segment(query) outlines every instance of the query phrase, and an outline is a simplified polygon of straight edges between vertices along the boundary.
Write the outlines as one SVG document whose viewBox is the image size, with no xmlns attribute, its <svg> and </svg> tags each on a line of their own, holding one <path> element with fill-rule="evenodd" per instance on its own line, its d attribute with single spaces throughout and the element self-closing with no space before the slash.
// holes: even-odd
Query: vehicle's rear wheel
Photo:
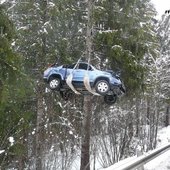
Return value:
<svg viewBox="0 0 170 170">
<path fill-rule="evenodd" d="M 114 104 L 117 100 L 117 96 L 115 94 L 113 95 L 105 95 L 104 98 L 105 103 L 109 104 L 110 105 Z"/>
<path fill-rule="evenodd" d="M 110 89 L 110 87 L 108 81 L 104 80 L 101 80 L 97 81 L 97 83 L 95 85 L 96 92 L 102 95 L 108 94 L 107 93 Z"/>
<path fill-rule="evenodd" d="M 60 91 L 60 94 L 62 98 L 66 101 L 72 98 L 73 96 L 73 92 L 71 90 L 67 90 L 65 91 Z"/>
<path fill-rule="evenodd" d="M 61 85 L 61 79 L 56 77 L 51 77 L 49 81 L 49 86 L 51 90 L 59 90 Z"/>
</svg>

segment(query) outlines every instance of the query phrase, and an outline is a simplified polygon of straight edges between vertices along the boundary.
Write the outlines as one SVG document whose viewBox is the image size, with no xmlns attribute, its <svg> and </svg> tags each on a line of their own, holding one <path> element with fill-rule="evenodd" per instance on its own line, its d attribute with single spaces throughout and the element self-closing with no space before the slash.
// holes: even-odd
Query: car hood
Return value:
<svg viewBox="0 0 170 170">
<path fill-rule="evenodd" d="M 110 72 L 98 70 L 97 69 L 95 70 L 98 74 L 108 76 L 112 76 L 112 74 Z"/>
<path fill-rule="evenodd" d="M 50 70 L 55 70 L 56 71 L 62 68 L 62 66 L 58 66 L 60 67 L 51 67 L 47 68 L 44 72 L 44 76 L 48 76 L 48 74 L 52 71 Z"/>
</svg>

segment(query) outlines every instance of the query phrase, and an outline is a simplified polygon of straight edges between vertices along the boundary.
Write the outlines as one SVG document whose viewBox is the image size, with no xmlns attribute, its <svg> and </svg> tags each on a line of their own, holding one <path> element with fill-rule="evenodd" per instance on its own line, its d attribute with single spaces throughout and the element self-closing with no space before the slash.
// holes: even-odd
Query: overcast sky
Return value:
<svg viewBox="0 0 170 170">
<path fill-rule="evenodd" d="M 166 10 L 170 10 L 170 0 L 151 0 L 151 1 L 155 6 L 156 9 L 158 13 L 158 18 L 160 18 L 162 14 L 163 15 L 164 14 Z"/>
</svg>

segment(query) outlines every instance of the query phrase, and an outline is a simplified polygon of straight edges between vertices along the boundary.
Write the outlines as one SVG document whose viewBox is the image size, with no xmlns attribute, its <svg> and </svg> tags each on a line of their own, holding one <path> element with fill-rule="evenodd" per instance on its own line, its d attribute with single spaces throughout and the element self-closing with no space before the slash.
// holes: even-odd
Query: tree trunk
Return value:
<svg viewBox="0 0 170 170">
<path fill-rule="evenodd" d="M 81 165 L 80 170 L 90 170 L 90 142 L 91 126 L 91 107 L 92 109 L 91 98 L 93 98 L 89 95 L 85 95 L 87 96 L 84 96 L 84 104 L 83 108 L 84 112 L 84 116 L 82 124 L 83 129 L 82 132 L 82 139 L 81 156 Z"/>
<path fill-rule="evenodd" d="M 2 94 L 3 88 L 3 84 L 1 80 L 0 81 L 0 102 L 1 104 Z"/>
<path fill-rule="evenodd" d="M 45 119 L 44 118 L 45 114 L 44 105 L 44 93 L 45 89 L 42 81 L 39 76 L 41 75 L 41 71 L 43 70 L 47 55 L 46 51 L 47 49 L 47 43 L 46 45 L 47 35 L 43 33 L 42 33 L 40 37 L 42 42 L 39 56 L 37 57 L 37 61 L 38 65 L 37 66 L 39 71 L 37 79 L 38 80 L 37 89 L 37 114 L 36 133 L 36 170 L 42 170 L 43 168 L 43 153 L 44 149 L 43 147 L 45 143 L 44 138 L 45 131 L 44 128 Z M 40 20 L 42 20 L 42 25 L 41 25 L 43 29 L 45 23 L 48 21 L 47 18 L 47 0 L 44 0 L 39 2 L 40 8 L 42 12 L 42 15 L 40 16 Z"/>
<path fill-rule="evenodd" d="M 90 170 L 90 144 L 91 126 L 91 118 L 92 108 L 92 104 L 91 99 L 92 101 L 92 96 L 90 95 L 85 95 L 84 98 L 84 107 L 83 105 L 84 116 L 82 125 L 83 130 L 82 131 L 82 138 L 81 155 L 81 161 L 80 170 Z M 90 61 L 91 57 L 92 49 L 92 24 L 93 26 L 92 17 L 92 0 L 88 0 L 87 3 L 88 16 L 87 17 L 88 19 L 87 24 L 86 41 L 86 56 L 88 61 Z"/>
<path fill-rule="evenodd" d="M 167 127 L 170 123 L 170 117 L 169 106 L 167 106 L 166 110 L 165 123 L 165 127 Z"/>
<path fill-rule="evenodd" d="M 43 96 L 43 89 L 42 85 L 39 85 L 37 92 L 37 115 L 36 132 L 36 156 L 35 154 L 36 158 L 36 170 L 42 170 L 42 153 L 43 147 L 42 149 L 43 143 L 43 119 L 44 113 Z"/>
</svg>

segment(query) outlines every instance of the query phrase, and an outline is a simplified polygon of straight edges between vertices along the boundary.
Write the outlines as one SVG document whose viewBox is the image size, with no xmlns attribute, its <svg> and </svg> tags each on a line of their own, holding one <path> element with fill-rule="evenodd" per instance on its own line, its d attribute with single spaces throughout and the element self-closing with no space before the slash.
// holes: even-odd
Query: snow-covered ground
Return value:
<svg viewBox="0 0 170 170">
<path fill-rule="evenodd" d="M 145 165 L 144 168 L 144 170 L 170 170 L 170 150 L 164 153 L 164 154 L 159 156 Z"/>
<path fill-rule="evenodd" d="M 156 158 L 148 163 L 144 166 L 145 168 L 145 170 L 170 170 L 170 150 L 161 155 Z M 170 126 L 169 126 L 165 128 L 164 128 L 159 131 L 158 138 L 158 147 L 162 145 L 167 144 L 169 141 L 170 143 Z"/>
<path fill-rule="evenodd" d="M 158 142 L 157 146 L 159 147 L 159 146 L 167 144 L 169 141 L 170 143 L 170 126 L 166 127 L 158 131 L 158 140 L 157 138 Z"/>
<path fill-rule="evenodd" d="M 144 166 L 144 170 L 170 170 L 170 150 L 168 151 L 154 159 L 148 163 Z M 159 148 L 160 146 L 168 144 L 170 141 L 170 126 L 164 128 L 160 130 L 159 129 L 158 136 L 158 143 L 157 147 Z M 125 160 L 119 162 L 114 165 L 104 169 L 99 169 L 102 170 L 112 170 L 117 167 L 118 167 L 123 164 L 129 161 L 131 161 L 135 158 L 131 157 L 133 158 L 129 158 Z"/>
</svg>

